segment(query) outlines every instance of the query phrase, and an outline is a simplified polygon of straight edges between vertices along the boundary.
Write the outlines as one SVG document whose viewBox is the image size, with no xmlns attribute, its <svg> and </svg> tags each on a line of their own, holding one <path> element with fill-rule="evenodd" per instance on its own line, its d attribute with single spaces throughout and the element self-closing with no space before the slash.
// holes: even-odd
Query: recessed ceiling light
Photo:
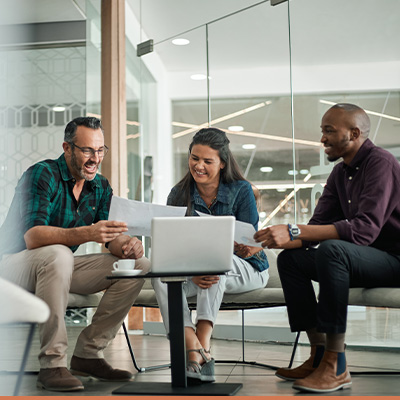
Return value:
<svg viewBox="0 0 400 400">
<path fill-rule="evenodd" d="M 265 218 L 267 215 L 265 211 L 263 211 L 259 213 L 259 217 L 261 218 Z"/>
<path fill-rule="evenodd" d="M 266 167 L 261 167 L 260 170 L 262 172 L 272 172 L 273 170 L 273 168 L 269 166 L 264 166 Z"/>
<path fill-rule="evenodd" d="M 256 148 L 256 145 L 254 144 L 244 144 L 243 143 L 242 148 L 247 150 L 251 150 Z"/>
<path fill-rule="evenodd" d="M 281 193 L 286 192 L 286 189 L 284 188 L 279 188 L 277 189 L 276 190 L 276 191 Z"/>
<path fill-rule="evenodd" d="M 181 46 L 187 45 L 191 42 L 189 40 L 182 38 L 175 38 L 177 39 L 173 39 L 172 42 L 174 45 Z"/>
<path fill-rule="evenodd" d="M 296 170 L 290 170 L 289 169 L 288 174 L 292 176 L 294 175 L 297 175 L 298 173 L 298 171 Z"/>
<path fill-rule="evenodd" d="M 230 126 L 229 125 L 228 130 L 236 132 L 240 132 L 244 130 L 243 126 Z"/>
<path fill-rule="evenodd" d="M 308 182 L 312 175 L 310 174 L 312 173 L 308 173 L 304 179 L 303 181 L 306 182 Z"/>
<path fill-rule="evenodd" d="M 305 175 L 306 175 L 310 172 L 309 171 L 308 169 L 301 169 L 300 172 L 300 174 Z"/>
<path fill-rule="evenodd" d="M 61 106 L 56 106 L 52 108 L 54 112 L 61 112 L 65 111 L 65 107 Z"/>
<path fill-rule="evenodd" d="M 191 74 L 191 79 L 194 80 L 204 80 L 208 77 L 204 74 L 193 74 L 192 76 Z"/>
</svg>

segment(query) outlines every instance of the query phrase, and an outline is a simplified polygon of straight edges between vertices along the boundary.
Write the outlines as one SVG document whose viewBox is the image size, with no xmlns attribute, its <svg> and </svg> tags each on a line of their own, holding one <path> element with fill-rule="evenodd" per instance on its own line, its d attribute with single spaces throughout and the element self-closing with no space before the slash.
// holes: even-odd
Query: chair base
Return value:
<svg viewBox="0 0 400 400">
<path fill-rule="evenodd" d="M 269 369 L 276 370 L 281 367 L 255 362 L 256 361 L 252 361 L 224 360 L 215 360 L 215 363 L 222 364 L 232 364 L 247 365 L 252 366 L 265 368 Z"/>
</svg>

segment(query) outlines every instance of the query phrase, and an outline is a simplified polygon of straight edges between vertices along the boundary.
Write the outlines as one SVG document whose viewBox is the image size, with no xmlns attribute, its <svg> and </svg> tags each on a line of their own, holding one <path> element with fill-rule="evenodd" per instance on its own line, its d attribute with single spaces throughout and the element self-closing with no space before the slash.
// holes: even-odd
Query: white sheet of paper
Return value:
<svg viewBox="0 0 400 400">
<path fill-rule="evenodd" d="M 151 221 L 153 217 L 177 217 L 184 216 L 186 212 L 186 207 L 180 207 L 161 205 L 143 202 L 122 198 L 117 196 L 113 196 L 111 202 L 109 217 L 109 220 L 113 220 L 126 222 L 128 226 L 128 230 L 127 234 L 139 236 L 151 236 Z"/>
<path fill-rule="evenodd" d="M 253 237 L 256 232 L 253 225 L 252 224 L 241 221 L 236 220 L 235 225 L 235 234 L 234 236 L 237 243 L 255 247 L 260 247 L 261 249 L 261 243 L 255 241 Z"/>
<path fill-rule="evenodd" d="M 262 247 L 261 243 L 255 241 L 253 237 L 256 232 L 252 224 L 241 221 L 235 220 L 235 230 L 234 239 L 237 243 L 255 247 Z M 213 215 L 200 212 L 201 211 L 196 211 L 197 214 L 202 217 L 213 217 Z"/>
</svg>

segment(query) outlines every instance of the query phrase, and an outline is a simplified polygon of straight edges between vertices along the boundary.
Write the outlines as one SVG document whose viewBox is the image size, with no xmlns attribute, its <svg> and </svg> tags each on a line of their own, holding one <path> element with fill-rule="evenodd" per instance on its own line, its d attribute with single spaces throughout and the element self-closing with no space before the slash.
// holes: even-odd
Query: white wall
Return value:
<svg viewBox="0 0 400 400">
<path fill-rule="evenodd" d="M 141 57 L 142 61 L 153 77 L 156 82 L 156 101 L 152 109 L 143 109 L 141 116 L 146 123 L 148 127 L 143 143 L 143 157 L 148 156 L 153 156 L 153 203 L 165 204 L 170 190 L 173 185 L 173 160 L 171 122 L 171 101 L 169 96 L 167 87 L 168 81 L 167 75 L 164 67 L 156 52 L 148 54 Z M 137 44 L 148 39 L 144 32 L 140 35 L 139 22 L 134 14 L 127 3 L 126 10 L 126 35 L 136 49 Z"/>
</svg>

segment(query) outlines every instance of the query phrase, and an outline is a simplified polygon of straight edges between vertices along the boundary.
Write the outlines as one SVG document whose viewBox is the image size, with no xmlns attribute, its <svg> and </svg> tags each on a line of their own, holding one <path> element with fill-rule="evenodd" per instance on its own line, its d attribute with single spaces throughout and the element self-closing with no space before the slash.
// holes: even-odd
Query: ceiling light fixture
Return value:
<svg viewBox="0 0 400 400">
<path fill-rule="evenodd" d="M 308 169 L 301 169 L 300 172 L 300 174 L 305 175 L 306 175 L 310 172 L 309 171 Z"/>
<path fill-rule="evenodd" d="M 52 108 L 54 112 L 64 112 L 66 108 L 63 106 L 55 106 Z"/>
<path fill-rule="evenodd" d="M 207 75 L 203 74 L 194 74 L 189 77 L 193 80 L 205 80 L 207 77 Z"/>
<path fill-rule="evenodd" d="M 175 139 L 193 132 L 199 129 L 215 125 L 221 122 L 231 119 L 235 117 L 255 110 L 270 104 L 270 103 L 266 102 L 262 102 L 253 106 L 235 112 L 210 121 L 210 123 L 207 122 L 199 125 L 193 125 L 193 128 L 188 129 L 174 134 L 172 136 L 173 139 Z M 243 133 L 231 132 L 233 134 L 237 134 L 241 135 Z"/>
<path fill-rule="evenodd" d="M 386 118 L 392 120 L 399 121 L 400 123 L 400 117 L 397 117 L 386 114 L 376 112 L 364 109 L 364 111 L 368 114 L 380 117 Z M 323 104 L 331 105 L 335 105 L 338 104 L 338 103 L 320 99 L 319 102 Z"/>
<path fill-rule="evenodd" d="M 293 176 L 293 175 L 297 175 L 298 173 L 298 171 L 296 170 L 289 170 L 288 173 L 288 175 Z"/>
<path fill-rule="evenodd" d="M 308 175 L 303 179 L 304 182 L 308 182 L 311 177 L 312 177 L 311 173 L 306 174 Z"/>
<path fill-rule="evenodd" d="M 243 149 L 248 150 L 252 150 L 256 148 L 256 145 L 254 144 L 243 144 L 242 147 Z"/>
<path fill-rule="evenodd" d="M 280 141 L 284 142 L 300 144 L 305 145 L 318 147 L 322 147 L 322 144 L 319 142 L 312 141 L 300 139 L 293 139 L 288 137 L 284 137 L 273 135 L 265 134 L 250 132 L 242 131 L 244 132 L 227 132 L 232 135 L 237 135 L 250 137 L 264 139 L 269 140 Z"/>
<path fill-rule="evenodd" d="M 229 126 L 228 129 L 230 131 L 236 132 L 240 132 L 244 130 L 243 126 Z"/>
<path fill-rule="evenodd" d="M 261 167 L 260 170 L 261 172 L 265 172 L 268 173 L 273 171 L 273 168 L 269 166 L 263 166 L 265 167 Z"/>
<path fill-rule="evenodd" d="M 175 38 L 177 39 L 173 39 L 172 42 L 175 45 L 180 46 L 184 46 L 189 44 L 191 42 L 187 39 L 183 38 Z"/>
</svg>

